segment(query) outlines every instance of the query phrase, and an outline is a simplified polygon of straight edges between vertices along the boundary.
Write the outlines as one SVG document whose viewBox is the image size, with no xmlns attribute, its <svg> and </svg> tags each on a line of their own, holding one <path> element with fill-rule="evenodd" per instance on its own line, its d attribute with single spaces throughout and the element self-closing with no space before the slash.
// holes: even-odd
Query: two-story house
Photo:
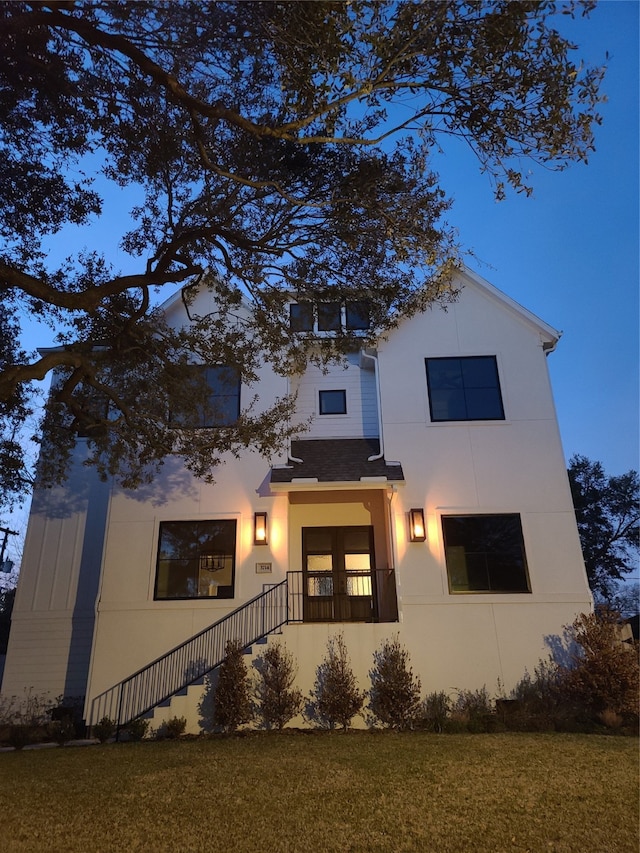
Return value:
<svg viewBox="0 0 640 853">
<path fill-rule="evenodd" d="M 248 645 L 276 629 L 297 660 L 299 686 L 308 693 L 329 637 L 342 631 L 361 687 L 366 689 L 374 652 L 385 638 L 398 634 L 426 691 L 513 685 L 549 653 L 549 644 L 578 613 L 591 608 L 547 366 L 560 334 L 470 270 L 458 273 L 459 297 L 446 311 L 436 308 L 405 320 L 375 347 L 355 351 L 325 372 L 312 366 L 294 379 L 281 378 L 265 365 L 258 389 L 264 404 L 295 390 L 299 417 L 311 425 L 276 458 L 267 461 L 254 453 L 224 461 L 212 485 L 198 481 L 172 458 L 152 485 L 129 492 L 99 479 L 81 465 L 86 443 L 78 439 L 74 466 L 63 488 L 35 490 L 1 691 L 9 696 L 29 687 L 52 694 L 85 695 L 89 723 L 107 714 L 124 722 L 195 681 L 220 661 L 228 638 Z M 342 325 L 355 330 L 366 327 L 366 312 L 360 304 L 298 302 L 291 306 L 291 328 L 302 334 L 328 333 Z M 210 365 L 212 393 L 229 418 L 242 409 L 245 391 L 241 377 Z M 179 708 L 195 731 L 201 686 L 192 689 Z M 165 303 L 166 316 L 176 326 L 188 322 L 181 298 Z"/>
</svg>

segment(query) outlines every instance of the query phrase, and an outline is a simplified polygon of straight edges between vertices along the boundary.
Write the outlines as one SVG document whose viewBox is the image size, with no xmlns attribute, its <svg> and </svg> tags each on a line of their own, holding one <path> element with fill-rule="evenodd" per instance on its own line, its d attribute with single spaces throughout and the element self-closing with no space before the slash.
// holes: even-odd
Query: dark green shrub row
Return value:
<svg viewBox="0 0 640 853">
<path fill-rule="evenodd" d="M 532 731 L 602 731 L 606 729 L 634 733 L 638 730 L 639 661 L 637 643 L 621 641 L 619 614 L 601 610 L 593 614 L 582 614 L 565 630 L 563 664 L 549 660 L 538 665 L 532 677 L 527 671 L 511 693 L 493 699 L 486 689 L 457 691 L 453 697 L 444 692 L 432 693 L 420 700 L 421 684 L 409 665 L 409 655 L 396 638 L 385 640 L 374 654 L 374 664 L 370 671 L 371 689 L 367 692 L 359 691 L 342 635 L 329 639 L 325 657 L 316 670 L 316 681 L 302 711 L 306 721 L 321 728 L 348 728 L 354 716 L 361 713 L 369 725 L 401 730 L 417 728 L 436 732 Z M 254 691 L 258 701 L 251 703 L 251 687 L 239 647 L 222 667 L 215 697 L 214 722 L 228 732 L 258 716 L 266 728 L 281 728 L 301 710 L 301 695 L 294 689 L 295 669 L 290 655 L 276 646 L 255 664 L 261 679 Z M 267 665 L 266 655 L 273 655 L 273 661 Z"/>
</svg>

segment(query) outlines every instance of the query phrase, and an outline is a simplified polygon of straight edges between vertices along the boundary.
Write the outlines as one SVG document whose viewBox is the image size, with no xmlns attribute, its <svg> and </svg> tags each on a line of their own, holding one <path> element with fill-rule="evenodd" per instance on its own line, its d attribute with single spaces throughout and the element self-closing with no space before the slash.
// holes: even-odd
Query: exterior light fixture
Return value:
<svg viewBox="0 0 640 853">
<path fill-rule="evenodd" d="M 424 512 L 422 508 L 414 508 L 409 511 L 409 524 L 410 542 L 421 542 L 426 540 L 426 529 L 424 516 Z"/>
<path fill-rule="evenodd" d="M 267 531 L 267 512 L 254 512 L 254 545 L 264 545 L 268 544 Z"/>
</svg>

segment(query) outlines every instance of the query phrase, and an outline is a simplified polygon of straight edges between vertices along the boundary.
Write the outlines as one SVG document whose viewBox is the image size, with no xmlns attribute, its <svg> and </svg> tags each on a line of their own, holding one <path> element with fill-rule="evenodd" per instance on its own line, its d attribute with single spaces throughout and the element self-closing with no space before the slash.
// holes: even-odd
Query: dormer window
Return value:
<svg viewBox="0 0 640 853">
<path fill-rule="evenodd" d="M 313 331 L 314 325 L 314 308 L 312 302 L 298 302 L 290 305 L 290 327 L 291 331 L 298 332 Z"/>
<path fill-rule="evenodd" d="M 335 333 L 353 331 L 367 331 L 370 326 L 369 306 L 365 300 L 343 302 L 335 301 L 320 302 L 302 301 L 290 305 L 290 330 L 295 332 Z"/>
<path fill-rule="evenodd" d="M 341 310 L 341 306 L 339 302 L 319 302 L 317 305 L 318 331 L 341 331 L 342 325 Z"/>
</svg>

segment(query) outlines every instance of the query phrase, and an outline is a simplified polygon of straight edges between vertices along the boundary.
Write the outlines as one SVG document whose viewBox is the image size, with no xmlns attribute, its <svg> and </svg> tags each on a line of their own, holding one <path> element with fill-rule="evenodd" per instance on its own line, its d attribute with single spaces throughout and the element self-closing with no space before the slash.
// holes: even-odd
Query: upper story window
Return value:
<svg viewBox="0 0 640 853">
<path fill-rule="evenodd" d="M 319 390 L 319 414 L 324 415 L 347 414 L 346 395 L 346 390 Z"/>
<path fill-rule="evenodd" d="M 160 527 L 155 590 L 155 599 L 223 598 L 234 598 L 236 520 L 220 520 L 178 521 L 161 522 Z"/>
<path fill-rule="evenodd" d="M 304 301 L 290 304 L 290 330 L 296 332 L 323 332 L 366 331 L 370 326 L 369 308 L 366 300 L 342 302 L 338 301 L 318 302 Z"/>
<path fill-rule="evenodd" d="M 192 365 L 189 372 L 193 377 L 192 387 L 193 396 L 189 403 L 189 412 L 171 411 L 170 421 L 173 426 L 191 429 L 221 427 L 233 425 L 240 415 L 240 393 L 241 381 L 239 368 L 221 365 Z M 190 384 L 187 377 L 186 383 Z"/>
<path fill-rule="evenodd" d="M 458 357 L 426 358 L 426 367 L 431 421 L 504 420 L 504 413 L 497 366 L 495 356 L 475 356 L 473 357 Z"/>
<path fill-rule="evenodd" d="M 502 593 L 529 593 L 530 589 L 520 516 L 516 514 L 474 515 L 442 516 L 442 523 L 449 588 L 451 593 L 493 592 Z"/>
</svg>

